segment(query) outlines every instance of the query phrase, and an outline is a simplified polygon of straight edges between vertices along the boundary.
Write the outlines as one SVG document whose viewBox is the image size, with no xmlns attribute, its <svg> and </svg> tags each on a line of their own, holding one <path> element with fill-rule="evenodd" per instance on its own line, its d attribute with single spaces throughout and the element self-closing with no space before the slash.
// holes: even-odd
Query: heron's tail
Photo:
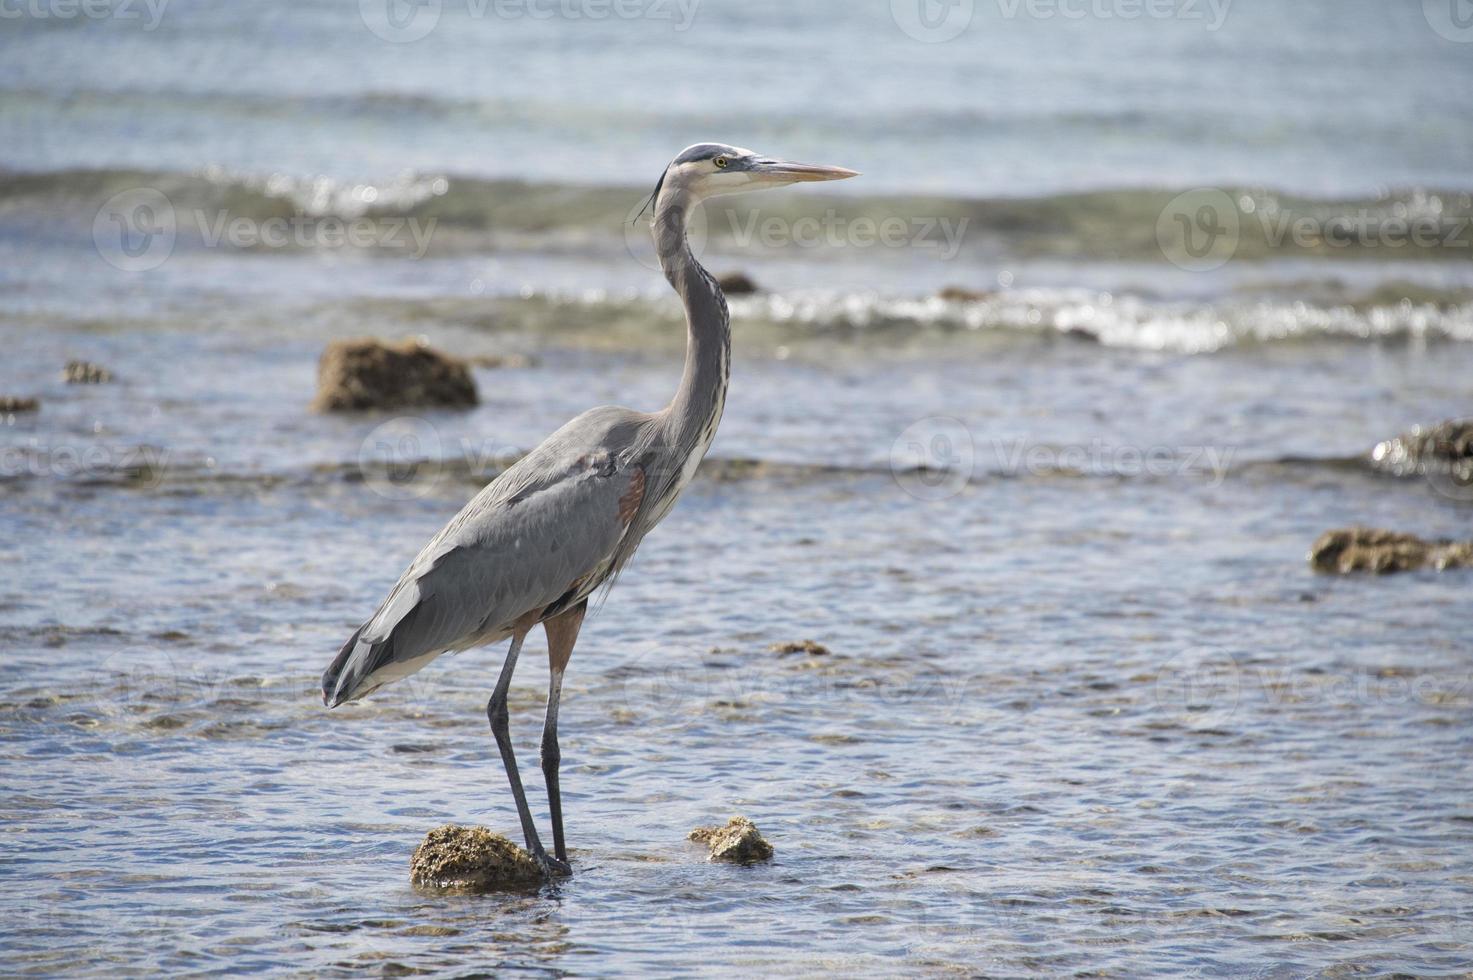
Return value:
<svg viewBox="0 0 1473 980">
<path fill-rule="evenodd" d="M 372 673 L 380 667 L 387 658 L 387 649 L 392 641 L 387 639 L 377 644 L 365 642 L 360 639 L 369 623 L 365 623 L 356 630 L 344 645 L 324 673 L 322 679 L 322 691 L 324 704 L 330 708 L 368 694 L 379 685 L 368 686 L 364 683 Z"/>
</svg>

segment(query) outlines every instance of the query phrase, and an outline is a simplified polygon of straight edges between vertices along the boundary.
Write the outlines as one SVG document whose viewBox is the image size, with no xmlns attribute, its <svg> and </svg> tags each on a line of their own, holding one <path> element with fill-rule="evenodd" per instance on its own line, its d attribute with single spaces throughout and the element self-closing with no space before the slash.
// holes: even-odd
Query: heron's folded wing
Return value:
<svg viewBox="0 0 1473 980">
<path fill-rule="evenodd" d="M 517 617 L 554 603 L 583 578 L 598 573 L 614 553 L 627 521 L 627 494 L 640 471 L 616 466 L 607 455 L 580 456 L 573 464 L 510 495 L 478 495 L 414 563 L 364 630 L 363 640 L 373 644 L 392 639 L 393 659 L 407 659 L 473 644 L 484 634 L 507 628 Z"/>
</svg>

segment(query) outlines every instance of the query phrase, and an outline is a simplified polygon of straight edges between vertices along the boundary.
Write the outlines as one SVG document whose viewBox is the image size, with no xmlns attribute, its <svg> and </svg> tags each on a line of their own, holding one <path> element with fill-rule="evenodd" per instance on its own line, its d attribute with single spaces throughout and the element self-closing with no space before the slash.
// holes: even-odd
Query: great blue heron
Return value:
<svg viewBox="0 0 1473 980">
<path fill-rule="evenodd" d="M 672 161 L 654 189 L 652 226 L 661 268 L 685 306 L 689 335 L 682 379 L 669 406 L 650 414 L 619 407 L 594 408 L 572 420 L 486 486 L 419 553 L 375 613 L 353 633 L 323 675 L 323 700 L 330 708 L 364 696 L 427 665 L 438 654 L 511 639 L 510 646 L 486 713 L 508 776 L 528 850 L 547 874 L 569 874 L 561 810 L 557 726 L 561 681 L 574 647 L 591 593 L 617 576 L 648 532 L 670 511 L 712 442 L 722 414 L 729 375 L 729 315 L 723 292 L 694 256 L 685 237 L 689 216 L 702 200 L 719 195 L 858 175 L 847 169 L 777 161 L 734 146 L 704 142 L 687 148 Z M 549 647 L 550 683 L 541 750 L 552 821 L 555 857 L 547 856 L 529 810 L 509 735 L 507 694 L 524 638 L 539 623 L 544 625 Z"/>
</svg>

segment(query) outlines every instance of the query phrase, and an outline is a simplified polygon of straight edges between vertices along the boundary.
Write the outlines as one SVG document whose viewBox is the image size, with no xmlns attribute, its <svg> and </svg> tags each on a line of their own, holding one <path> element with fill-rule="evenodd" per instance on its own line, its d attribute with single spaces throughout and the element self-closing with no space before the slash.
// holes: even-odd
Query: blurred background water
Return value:
<svg viewBox="0 0 1473 980">
<path fill-rule="evenodd" d="M 45 0 L 0 9 L 0 396 L 38 397 L 40 411 L 0 415 L 0 551 L 13 573 L 0 588 L 0 809 L 6 829 L 0 956 L 6 972 L 67 973 L 977 973 L 1465 975 L 1473 961 L 1469 572 L 1335 579 L 1311 573 L 1304 555 L 1321 530 L 1354 523 L 1467 539 L 1473 502 L 1464 486 L 1380 472 L 1368 450 L 1399 431 L 1469 414 L 1473 362 L 1473 32 L 1456 0 L 1437 2 L 745 2 L 141 0 L 83 8 Z M 408 889 L 407 857 L 426 829 L 451 819 L 513 832 L 516 820 L 482 712 L 500 651 L 447 658 L 360 706 L 324 712 L 316 676 L 418 548 L 503 463 L 591 404 L 662 405 L 675 384 L 684 333 L 636 212 L 670 156 L 704 138 L 865 171 L 833 191 L 727 199 L 707 207 L 694 240 L 713 271 L 744 270 L 761 289 L 732 299 L 736 364 L 725 419 L 707 467 L 583 633 L 563 703 L 564 790 L 576 877 L 534 895 L 432 901 Z M 418 335 L 483 365 L 474 411 L 338 417 L 309 413 L 317 356 L 332 338 Z M 767 867 L 710 866 L 684 833 L 739 811 L 754 819 L 778 849 Z M 513 693 L 513 731 L 531 759 L 545 676 L 529 656 Z M 110 384 L 65 385 L 60 369 L 75 357 L 110 368 Z M 770 646 L 807 637 L 830 654 L 780 654 Z"/>
</svg>

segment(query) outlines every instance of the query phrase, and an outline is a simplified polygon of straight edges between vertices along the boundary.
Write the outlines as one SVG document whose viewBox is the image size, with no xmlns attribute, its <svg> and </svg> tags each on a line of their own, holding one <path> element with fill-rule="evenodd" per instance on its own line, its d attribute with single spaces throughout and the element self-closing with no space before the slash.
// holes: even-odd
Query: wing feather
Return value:
<svg viewBox="0 0 1473 980">
<path fill-rule="evenodd" d="M 324 701 L 333 705 L 362 696 L 425 665 L 438 654 L 504 638 L 521 616 L 552 606 L 571 591 L 606 574 L 626 530 L 631 497 L 642 495 L 643 471 L 625 450 L 638 442 L 638 427 L 647 417 L 621 409 L 601 409 L 575 419 L 482 490 L 421 551 L 382 604 L 342 650 L 323 678 Z"/>
</svg>

